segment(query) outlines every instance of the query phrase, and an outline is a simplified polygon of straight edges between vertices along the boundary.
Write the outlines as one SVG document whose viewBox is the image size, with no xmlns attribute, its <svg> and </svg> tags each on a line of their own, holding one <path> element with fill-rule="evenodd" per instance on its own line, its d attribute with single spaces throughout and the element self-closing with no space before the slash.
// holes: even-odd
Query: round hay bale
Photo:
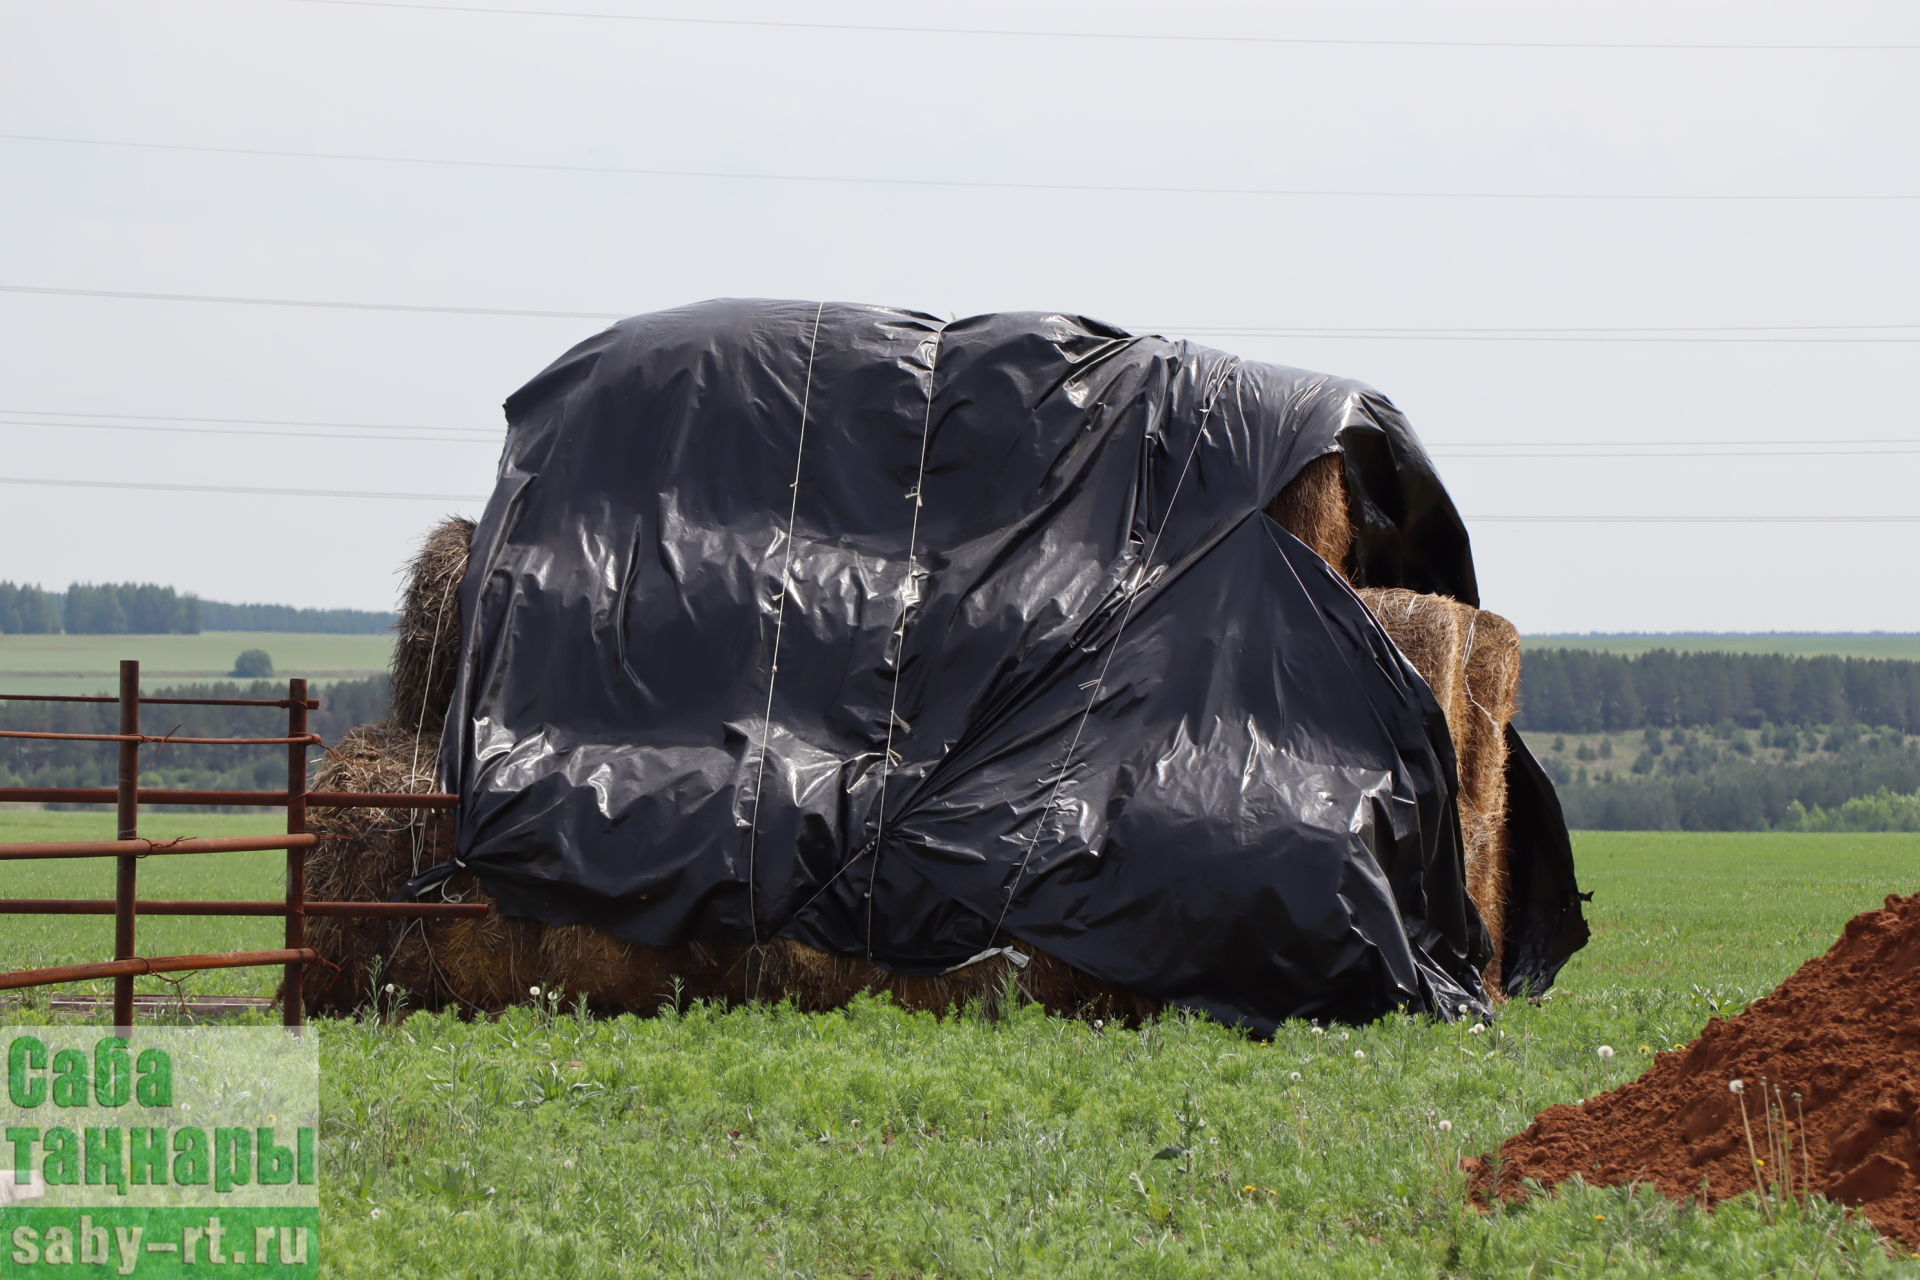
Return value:
<svg viewBox="0 0 1920 1280">
<path fill-rule="evenodd" d="M 1265 513 L 1322 557 L 1335 571 L 1347 576 L 1355 534 L 1350 512 L 1343 454 L 1327 453 L 1309 463 L 1265 508 Z"/>
<path fill-rule="evenodd" d="M 397 636 L 392 663 L 390 698 L 396 724 L 437 737 L 450 703 L 457 667 L 460 639 L 459 589 L 467 568 L 475 522 L 461 517 L 449 517 L 431 530 L 409 565 L 396 628 Z"/>
<path fill-rule="evenodd" d="M 1496 997 L 1502 980 L 1501 952 L 1505 944 L 1510 851 L 1507 828 L 1506 729 L 1516 707 L 1520 665 L 1520 644 L 1517 630 L 1505 619 L 1446 597 L 1398 589 L 1363 589 L 1358 592 L 1404 655 L 1428 683 L 1445 714 L 1456 755 L 1459 786 L 1458 801 L 1468 891 L 1491 936 L 1495 952 L 1482 976 Z"/>
</svg>

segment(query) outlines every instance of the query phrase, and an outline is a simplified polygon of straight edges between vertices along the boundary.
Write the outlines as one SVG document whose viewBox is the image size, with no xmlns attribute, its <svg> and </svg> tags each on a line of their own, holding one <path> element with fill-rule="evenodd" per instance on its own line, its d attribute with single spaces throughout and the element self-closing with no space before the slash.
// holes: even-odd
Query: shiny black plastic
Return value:
<svg viewBox="0 0 1920 1280">
<path fill-rule="evenodd" d="M 1265 1033 L 1287 1016 L 1364 1020 L 1394 1009 L 1485 1012 L 1486 933 L 1464 890 L 1451 743 L 1439 705 L 1341 577 L 1261 510 L 1314 457 L 1343 451 L 1357 524 L 1354 579 L 1476 598 L 1466 530 L 1399 412 L 1366 386 L 1051 313 L 996 314 L 946 323 L 913 312 L 845 304 L 724 300 L 629 319 L 578 345 L 509 400 L 507 446 L 463 586 L 462 663 L 443 749 L 464 859 L 508 913 L 597 926 L 639 945 L 790 938 L 906 972 L 946 972 L 1021 939 L 1101 979 Z M 1545 908 L 1522 911 L 1519 928 L 1559 932 L 1509 943 L 1539 988 L 1566 957 L 1569 856 L 1528 883 Z"/>
</svg>

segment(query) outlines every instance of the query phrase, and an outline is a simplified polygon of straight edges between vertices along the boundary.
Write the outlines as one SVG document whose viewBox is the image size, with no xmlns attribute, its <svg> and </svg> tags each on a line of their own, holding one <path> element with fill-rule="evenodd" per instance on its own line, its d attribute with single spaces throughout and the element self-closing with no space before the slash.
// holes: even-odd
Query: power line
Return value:
<svg viewBox="0 0 1920 1280">
<path fill-rule="evenodd" d="M 499 442 L 499 437 L 441 435 L 437 436 L 265 430 L 203 426 L 115 423 L 0 418 L 0 427 L 19 426 L 62 428 L 248 437 L 266 439 L 324 439 L 362 441 L 370 443 L 415 442 L 442 445 L 459 443 L 478 444 L 494 444 Z"/>
<path fill-rule="evenodd" d="M 1920 438 L 1880 438 L 1595 440 L 1557 441 L 1521 440 L 1499 441 L 1428 441 L 1430 450 L 1474 449 L 1673 448 L 1739 448 L 1784 446 L 1875 446 L 1920 445 Z M 38 408 L 0 407 L 0 414 L 49 418 L 119 418 L 157 422 L 342 428 L 372 432 L 415 431 L 472 434 L 482 429 L 407 423 L 372 423 L 351 421 L 149 414 L 99 411 L 67 411 Z M 485 433 L 488 440 L 500 438 L 497 430 Z M 1666 456 L 1657 452 L 1643 456 Z"/>
<path fill-rule="evenodd" d="M 1173 332 L 1334 340 L 1580 342 L 1703 343 L 1896 344 L 1920 343 L 1920 333 L 1907 337 L 1762 337 L 1731 326 L 1722 336 L 1658 336 L 1670 332 L 1651 327 L 1646 336 L 1626 336 L 1605 332 L 1515 329 L 1497 332 L 1432 330 L 1272 329 L 1211 330 L 1196 328 Z M 0 292 L 27 295 L 282 307 L 287 308 L 550 319 L 619 320 L 632 313 L 494 308 L 262 297 L 168 293 L 0 284 Z M 1809 326 L 1805 328 L 1916 328 L 1920 326 Z"/>
<path fill-rule="evenodd" d="M 1738 51 L 1900 51 L 1918 49 L 1920 45 L 1838 44 L 1775 44 L 1683 42 L 1594 42 L 1355 39 L 1178 33 L 1138 33 L 962 27 L 940 27 L 645 15 L 588 11 L 545 10 L 461 4 L 406 3 L 401 0 L 299 0 L 304 3 L 351 7 L 451 13 L 617 21 L 677 25 L 906 34 L 1186 43 L 1372 47 Z"/>
<path fill-rule="evenodd" d="M 443 314 L 553 319 L 615 320 L 625 318 L 625 313 L 559 311 L 376 303 L 318 300 L 77 289 L 0 284 L 0 292 L 21 294 L 69 296 L 114 299 L 284 307 L 311 309 Z"/>
<path fill-rule="evenodd" d="M 413 431 L 455 433 L 475 433 L 479 428 L 449 427 L 410 423 L 375 423 L 308 420 L 237 418 L 190 415 L 165 415 L 96 411 L 64 411 L 35 408 L 0 408 L 0 413 L 43 417 L 94 418 L 121 418 L 145 421 L 231 424 L 235 425 L 345 428 L 372 431 Z"/>
<path fill-rule="evenodd" d="M 1916 441 L 1798 442 L 1828 445 L 1822 448 L 1752 450 L 1710 447 L 1718 442 L 1668 442 L 1709 446 L 1703 450 L 1576 452 L 1543 452 L 1560 446 L 1534 445 L 1531 452 L 1454 452 L 1462 448 L 1482 449 L 1486 446 L 1429 445 L 1431 455 L 1451 461 L 1510 460 L 1716 458 L 1815 457 L 1842 458 L 1920 454 L 1920 448 L 1876 448 L 1856 446 L 1882 444 L 1920 444 Z M 19 411 L 0 409 L 0 427 L 42 427 L 235 436 L 269 439 L 332 439 L 374 443 L 403 442 L 498 445 L 503 438 L 497 434 L 419 436 L 387 433 L 361 434 L 330 432 L 255 430 L 222 427 L 136 423 L 104 423 L 19 417 Z"/>
<path fill-rule="evenodd" d="M 1920 449 L 1909 448 L 1889 449 L 1857 449 L 1845 450 L 1823 449 L 1757 451 L 1727 450 L 1656 452 L 1614 452 L 1452 453 L 1437 445 L 1429 450 L 1435 456 L 1454 461 L 1491 460 L 1625 459 L 1634 460 L 1673 458 L 1717 458 L 1820 457 L 1841 458 L 1920 454 Z"/>
<path fill-rule="evenodd" d="M 1817 202 L 1920 201 L 1920 194 L 1878 193 L 1644 193 L 1391 190 L 1383 189 L 1220 187 L 1015 181 L 1007 180 L 893 177 L 475 160 L 366 153 L 177 144 L 0 132 L 0 140 L 23 142 L 254 157 L 300 159 L 474 169 L 700 179 L 882 186 L 1084 192 L 1106 194 L 1164 194 L 1299 198 L 1363 198 L 1570 201 Z"/>
<path fill-rule="evenodd" d="M 1920 444 L 1920 438 L 1862 438 L 1856 439 L 1734 440 L 1691 440 L 1557 441 L 1447 442 L 1433 445 L 1434 448 L 1602 448 L 1623 447 L 1644 448 L 1653 447 L 1738 446 L 1865 445 L 1870 446 Z"/>
<path fill-rule="evenodd" d="M 1228 331 L 1196 328 L 1180 330 L 1158 329 L 1142 331 L 1169 334 L 1182 333 L 1216 337 L 1267 337 L 1299 340 L 1334 341 L 1354 340 L 1375 341 L 1496 342 L 1634 344 L 1658 343 L 1691 344 L 1905 344 L 1920 342 L 1920 335 L 1901 337 L 1768 337 L 1745 335 L 1705 336 L 1660 336 L 1576 335 L 1517 331 L 1501 334 L 1422 332 L 1330 332 L 1304 329 L 1288 330 L 1248 330 Z"/>
<path fill-rule="evenodd" d="M 355 498 L 449 502 L 487 502 L 486 495 L 364 491 L 263 487 L 71 480 L 48 478 L 0 477 L 1 485 L 168 492 L 182 492 L 322 498 Z M 1820 515 L 1804 516 L 1767 515 L 1687 516 L 1633 515 L 1470 515 L 1463 518 L 1470 524 L 1485 523 L 1634 524 L 1895 524 L 1920 523 L 1920 515 Z"/>
<path fill-rule="evenodd" d="M 1704 515 L 1485 515 L 1464 517 L 1468 523 L 1650 524 L 1897 524 L 1920 523 L 1920 515 L 1768 515 Z"/>
<path fill-rule="evenodd" d="M 1476 327 L 1435 326 L 1410 327 L 1348 326 L 1295 326 L 1280 328 L 1194 326 L 1188 325 L 1158 326 L 1162 329 L 1223 335 L 1254 336 L 1309 333 L 1323 335 L 1355 333 L 1373 335 L 1482 334 L 1536 333 L 1559 334 L 1718 333 L 1920 329 L 1920 322 L 1858 324 L 1610 326 L 1498 326 Z"/>
<path fill-rule="evenodd" d="M 305 489 L 256 486 L 238 486 L 73 480 L 52 478 L 0 477 L 0 485 L 166 492 L 208 493 L 313 498 L 356 498 L 445 502 L 487 502 L 486 495 L 364 491 L 358 490 Z"/>
</svg>

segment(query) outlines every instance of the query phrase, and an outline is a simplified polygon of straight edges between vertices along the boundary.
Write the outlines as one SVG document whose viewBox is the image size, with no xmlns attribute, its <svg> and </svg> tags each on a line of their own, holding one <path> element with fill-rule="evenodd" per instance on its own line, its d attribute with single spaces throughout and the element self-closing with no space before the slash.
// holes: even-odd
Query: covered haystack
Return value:
<svg viewBox="0 0 1920 1280">
<path fill-rule="evenodd" d="M 1427 682 L 1446 715 L 1456 754 L 1460 785 L 1459 806 L 1469 891 L 1496 946 L 1485 975 L 1489 991 L 1501 990 L 1500 950 L 1505 938 L 1509 881 L 1506 731 L 1516 709 L 1520 674 L 1520 644 L 1517 630 L 1504 618 L 1445 597 L 1398 589 L 1363 589 L 1359 593 L 1394 641 Z"/>
<path fill-rule="evenodd" d="M 832 955 L 787 938 L 755 946 L 634 946 L 587 925 L 552 926 L 495 912 L 479 919 L 399 921 L 314 916 L 307 924 L 308 941 L 326 958 L 304 980 L 308 1010 L 315 1015 L 343 1015 L 375 1002 L 389 983 L 413 1006 L 492 1012 L 529 1000 L 532 987 L 601 1012 L 653 1012 L 670 1000 L 790 1000 L 811 1011 L 841 1007 L 860 992 L 887 993 L 904 1007 L 937 1011 L 979 1003 L 992 1007 L 1009 987 L 1057 1013 L 1131 1020 L 1151 1016 L 1159 1006 L 1092 978 L 1015 940 L 1023 964 L 1000 954 L 948 975 L 896 974 L 862 957 Z M 318 768 L 316 790 L 398 793 L 437 791 L 440 739 L 459 653 L 459 584 L 465 573 L 474 523 L 455 516 L 434 527 L 411 562 L 399 621 L 393 673 L 395 719 L 357 727 L 332 746 Z M 392 898 L 415 876 L 453 857 L 453 815 L 430 811 L 315 808 L 308 826 L 325 841 L 309 859 L 309 895 L 319 900 L 382 901 Z M 474 876 L 456 871 L 432 892 L 442 900 L 493 903 Z"/>
<path fill-rule="evenodd" d="M 855 304 L 726 299 L 636 317 L 580 344 L 510 398 L 501 480 L 480 523 L 443 522 L 411 566 L 388 721 L 350 740 L 322 778 L 331 787 L 427 786 L 429 750 L 462 803 L 457 822 L 411 814 L 346 815 L 315 870 L 344 895 L 496 895 L 488 920 L 328 929 L 347 956 L 315 1001 L 354 1002 L 390 979 L 427 1003 L 488 1009 L 552 989 L 600 1008 L 645 1010 L 677 997 L 776 998 L 824 1008 L 876 988 L 914 1006 L 943 1007 L 1017 989 L 1053 1008 L 1131 1016 L 1173 1002 L 1264 1034 L 1293 1016 L 1365 1021 L 1393 1009 L 1486 1014 L 1484 915 L 1507 940 L 1508 981 L 1544 986 L 1584 937 L 1565 832 L 1547 782 L 1505 735 L 1514 675 L 1490 617 L 1396 600 L 1404 619 L 1446 619 L 1423 662 L 1448 708 L 1442 724 L 1349 583 L 1396 584 L 1478 602 L 1465 527 L 1404 417 L 1372 388 L 1052 312 L 949 319 Z M 1519 870 L 1510 914 L 1502 883 L 1510 785 Z M 1454 794 L 1468 818 L 1474 898 L 1456 837 Z M 456 825 L 461 874 L 444 873 Z"/>
<path fill-rule="evenodd" d="M 404 993 L 408 1006 L 494 1012 L 530 1000 L 533 987 L 569 1004 L 582 999 L 593 1011 L 651 1013 L 672 1000 L 790 1000 L 809 1011 L 842 1007 L 859 992 L 885 993 L 906 1008 L 940 1011 L 976 1003 L 994 1006 L 1010 985 L 1024 997 L 1062 1014 L 1136 1021 L 1157 1011 L 1157 1004 L 1097 981 L 1015 940 L 1021 961 L 998 955 L 946 976 L 893 973 L 864 958 L 832 955 L 787 938 L 755 946 L 634 946 L 588 925 L 552 926 L 493 912 L 480 919 L 397 921 L 315 917 L 308 922 L 308 940 L 328 961 L 310 969 L 305 989 L 310 1014 L 344 1015 L 379 998 L 388 983 Z M 309 860 L 309 892 L 319 899 L 381 901 L 394 896 L 412 877 L 452 856 L 452 816 L 424 811 L 315 809 L 309 826 L 326 841 Z M 320 790 L 431 791 L 438 743 L 385 721 L 356 728 L 335 747 L 319 771 Z M 474 877 L 457 871 L 433 891 L 440 900 L 493 903 Z"/>
</svg>

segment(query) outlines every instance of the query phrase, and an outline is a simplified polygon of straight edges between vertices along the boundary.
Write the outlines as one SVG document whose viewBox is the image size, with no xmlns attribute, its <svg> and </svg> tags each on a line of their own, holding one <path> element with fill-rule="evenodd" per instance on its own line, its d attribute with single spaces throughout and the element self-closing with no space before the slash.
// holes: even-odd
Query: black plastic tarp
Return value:
<svg viewBox="0 0 1920 1280">
<path fill-rule="evenodd" d="M 792 939 L 906 972 L 944 972 L 1020 939 L 1106 981 L 1264 1032 L 1292 1015 L 1363 1021 L 1392 1009 L 1483 1012 L 1487 935 L 1464 890 L 1452 748 L 1437 702 L 1340 576 L 1261 510 L 1312 459 L 1343 452 L 1357 521 L 1354 580 L 1477 598 L 1466 534 L 1425 453 L 1395 408 L 1366 386 L 1051 313 L 1001 314 L 949 322 L 879 306 L 724 300 L 629 319 L 580 344 L 508 400 L 507 446 L 464 582 L 461 668 L 444 744 L 445 776 L 460 795 L 459 854 L 509 914 L 597 926 L 638 945 Z M 1577 943 L 1570 853 L 1551 850 L 1506 949 L 1542 987 Z"/>
</svg>

